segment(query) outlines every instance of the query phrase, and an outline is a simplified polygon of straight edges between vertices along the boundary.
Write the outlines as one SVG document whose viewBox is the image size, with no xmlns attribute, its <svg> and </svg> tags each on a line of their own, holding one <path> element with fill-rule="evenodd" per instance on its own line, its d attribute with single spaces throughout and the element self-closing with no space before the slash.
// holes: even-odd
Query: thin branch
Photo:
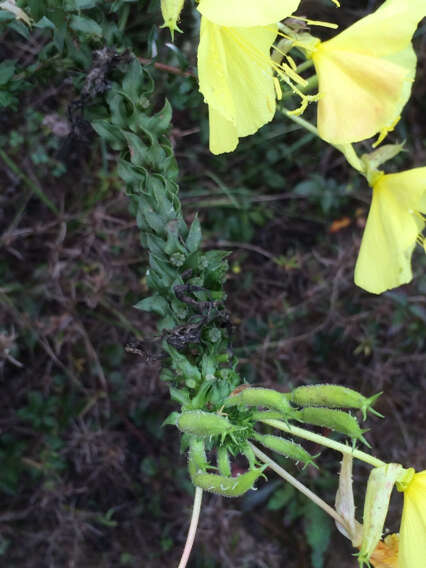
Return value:
<svg viewBox="0 0 426 568">
<path fill-rule="evenodd" d="M 292 425 L 289 425 L 279 420 L 271 419 L 259 420 L 261 422 L 288 433 L 308 440 L 320 445 L 324 446 L 344 454 L 350 455 L 355 458 L 365 462 L 375 467 L 380 467 L 387 464 L 381 460 L 362 451 L 352 447 L 330 439 L 326 437 Z"/>
<path fill-rule="evenodd" d="M 289 473 L 250 442 L 249 444 L 255 454 L 260 460 L 266 464 L 281 477 L 290 484 L 307 497 L 340 524 L 346 526 L 345 519 L 338 514 L 334 509 Z"/>
<path fill-rule="evenodd" d="M 191 521 L 184 550 L 179 564 L 177 568 L 185 568 L 189 559 L 190 554 L 192 549 L 198 524 L 201 507 L 203 490 L 196 486 L 192 514 Z"/>
<path fill-rule="evenodd" d="M 155 62 L 151 59 L 139 57 L 138 59 L 142 64 L 146 65 L 153 64 L 155 68 L 172 74 L 179 75 L 185 77 L 195 77 L 196 75 L 189 71 L 182 71 L 181 69 L 159 62 Z"/>
</svg>

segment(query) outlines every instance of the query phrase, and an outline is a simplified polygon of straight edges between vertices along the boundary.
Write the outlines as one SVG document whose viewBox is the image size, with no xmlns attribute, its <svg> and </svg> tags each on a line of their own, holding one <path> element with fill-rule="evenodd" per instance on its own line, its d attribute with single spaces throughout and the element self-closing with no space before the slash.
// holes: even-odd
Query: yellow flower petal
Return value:
<svg viewBox="0 0 426 568">
<path fill-rule="evenodd" d="M 327 52 L 320 50 L 319 55 L 313 56 L 318 76 L 320 97 L 317 116 L 319 134 L 325 140 L 333 144 L 342 144 L 356 142 L 371 137 L 383 129 L 392 127 L 409 97 L 411 82 L 414 73 L 408 73 L 406 69 L 385 60 L 341 50 Z M 416 59 L 413 50 L 413 71 Z"/>
<path fill-rule="evenodd" d="M 236 26 L 240 27 L 251 26 L 261 26 L 269 24 L 276 23 L 292 14 L 299 6 L 301 0 L 201 0 L 198 6 L 198 10 L 207 18 L 214 23 L 226 26 Z"/>
<path fill-rule="evenodd" d="M 385 133 L 393 128 L 399 118 L 401 112 L 410 95 L 412 82 L 415 76 L 416 56 L 411 45 L 411 38 L 414 33 L 418 23 L 426 14 L 426 2 L 422 0 L 387 0 L 376 12 L 360 20 L 332 39 L 319 45 L 312 56 L 318 74 L 320 99 L 318 106 L 318 129 L 322 138 L 334 144 L 355 142 L 371 137 L 378 132 Z"/>
<path fill-rule="evenodd" d="M 232 152 L 238 146 L 238 136 L 237 129 L 234 123 L 223 116 L 220 112 L 215 110 L 212 106 L 209 106 L 209 125 L 210 129 L 209 136 L 209 145 L 210 151 L 214 154 L 218 154 L 226 152 Z"/>
<path fill-rule="evenodd" d="M 277 26 L 273 25 L 248 28 L 222 27 L 202 17 L 198 58 L 198 66 L 200 90 L 209 106 L 211 139 L 210 148 L 213 153 L 229 152 L 236 148 L 238 137 L 250 135 L 273 118 L 275 111 L 275 93 L 272 70 L 270 62 L 270 49 L 277 33 Z"/>
<path fill-rule="evenodd" d="M 384 175 L 377 180 L 373 187 L 372 203 L 367 221 L 355 270 L 355 283 L 366 290 L 377 294 L 410 281 L 412 277 L 411 264 L 411 255 L 415 245 L 418 233 L 424 226 L 424 222 L 419 214 L 426 191 L 426 167 L 422 167 L 395 174 Z"/>
<path fill-rule="evenodd" d="M 424 568 L 426 564 L 426 470 L 413 475 L 415 476 L 404 493 L 404 502 L 400 532 L 400 541 L 398 561 L 399 563 L 399 568 Z"/>
</svg>

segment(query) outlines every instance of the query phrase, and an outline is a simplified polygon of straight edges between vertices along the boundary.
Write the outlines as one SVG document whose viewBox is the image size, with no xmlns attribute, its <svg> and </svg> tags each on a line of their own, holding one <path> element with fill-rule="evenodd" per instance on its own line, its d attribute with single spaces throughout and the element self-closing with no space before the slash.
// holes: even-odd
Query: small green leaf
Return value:
<svg viewBox="0 0 426 568">
<path fill-rule="evenodd" d="M 324 564 L 324 555 L 327 550 L 330 543 L 332 524 L 327 515 L 315 504 L 311 502 L 308 502 L 305 507 L 304 516 L 305 520 L 304 527 L 307 540 L 311 548 L 311 558 L 313 568 L 323 568 Z"/>
<path fill-rule="evenodd" d="M 7 83 L 15 73 L 15 62 L 12 60 L 7 60 L 0 63 L 0 85 L 3 85 Z"/>
<path fill-rule="evenodd" d="M 73 15 L 71 19 L 70 27 L 75 31 L 97 36 L 101 37 L 103 34 L 102 29 L 96 21 L 90 18 L 74 15 Z"/>
<path fill-rule="evenodd" d="M 158 295 L 154 295 L 144 299 L 140 301 L 134 305 L 135 308 L 142 311 L 153 312 L 161 316 L 166 316 L 168 309 L 168 304 L 166 300 L 162 297 Z"/>
<path fill-rule="evenodd" d="M 44 15 L 35 25 L 35 27 L 42 29 L 50 29 L 55 30 L 56 28 L 55 24 L 48 18 Z"/>
<path fill-rule="evenodd" d="M 197 215 L 193 221 L 190 228 L 186 241 L 186 246 L 191 253 L 195 252 L 199 247 L 202 239 L 201 226 Z"/>
</svg>

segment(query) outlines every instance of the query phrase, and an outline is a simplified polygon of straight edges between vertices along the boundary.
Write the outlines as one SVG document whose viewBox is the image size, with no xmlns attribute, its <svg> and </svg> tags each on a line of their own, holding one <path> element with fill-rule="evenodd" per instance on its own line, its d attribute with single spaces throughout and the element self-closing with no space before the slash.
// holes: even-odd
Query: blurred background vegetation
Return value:
<svg viewBox="0 0 426 568">
<path fill-rule="evenodd" d="M 346 166 L 343 156 L 281 116 L 241 143 L 235 153 L 218 157 L 209 154 L 207 109 L 196 87 L 196 51 L 199 20 L 191 2 L 186 3 L 181 23 L 183 31 L 172 45 L 168 30 L 161 29 L 160 0 L 30 0 L 18 3 L 37 23 L 30 29 L 7 12 L 0 11 L 0 503 L 0 567 L 175 567 L 184 544 L 193 493 L 176 430 L 159 426 L 174 407 L 159 376 L 160 364 L 125 352 L 124 345 L 135 337 L 152 338 L 156 333 L 155 317 L 131 307 L 148 293 L 145 281 L 147 255 L 140 245 L 135 220 L 128 212 L 128 200 L 116 170 L 117 156 L 98 138 L 88 122 L 82 90 L 88 73 L 96 71 L 95 52 L 104 47 L 130 47 L 150 69 L 155 81 L 159 108 L 167 96 L 174 110 L 171 137 L 180 169 L 181 198 L 188 223 L 198 211 L 207 247 L 232 250 L 227 290 L 235 333 L 232 347 L 241 360 L 241 374 L 247 381 L 284 390 L 321 380 L 349 386 L 367 395 L 384 391 L 376 407 L 387 419 L 370 419 L 369 441 L 380 458 L 424 468 L 425 310 L 425 256 L 419 251 L 414 256 L 415 277 L 412 284 L 376 297 L 354 287 L 353 269 L 370 201 L 370 189 Z M 274 478 L 238 501 L 206 496 L 191 566 L 199 568 L 355 567 L 350 546 L 318 509 Z M 426 112 L 426 24 L 422 25 L 414 38 L 419 61 L 413 96 L 390 141 L 406 140 L 406 150 L 389 167 L 390 172 L 426 164 Z M 300 14 L 336 22 L 343 28 L 379 5 L 380 1 L 345 0 L 338 11 L 329 0 L 314 0 L 301 2 Z M 331 503 L 336 489 L 337 456 L 325 450 L 320 459 L 321 469 L 300 471 L 288 463 L 290 470 Z M 401 501 L 395 496 L 386 528 L 397 532 Z M 356 487 L 363 488 L 369 471 L 361 465 L 355 472 Z"/>
</svg>

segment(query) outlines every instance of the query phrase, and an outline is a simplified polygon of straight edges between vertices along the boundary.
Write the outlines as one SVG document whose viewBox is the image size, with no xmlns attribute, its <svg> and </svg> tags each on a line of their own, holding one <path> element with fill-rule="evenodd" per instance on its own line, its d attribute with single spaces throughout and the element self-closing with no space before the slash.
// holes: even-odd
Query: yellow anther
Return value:
<svg viewBox="0 0 426 568">
<path fill-rule="evenodd" d="M 307 18 L 298 16 L 292 16 L 292 19 L 300 20 L 305 22 L 306 24 L 319 26 L 333 29 L 337 29 L 338 25 L 334 23 L 328 22 L 323 21 L 311 20 Z"/>
<path fill-rule="evenodd" d="M 274 75 L 273 79 L 276 96 L 277 100 L 281 100 L 282 98 L 282 91 L 280 83 L 277 77 L 275 76 Z"/>
</svg>

